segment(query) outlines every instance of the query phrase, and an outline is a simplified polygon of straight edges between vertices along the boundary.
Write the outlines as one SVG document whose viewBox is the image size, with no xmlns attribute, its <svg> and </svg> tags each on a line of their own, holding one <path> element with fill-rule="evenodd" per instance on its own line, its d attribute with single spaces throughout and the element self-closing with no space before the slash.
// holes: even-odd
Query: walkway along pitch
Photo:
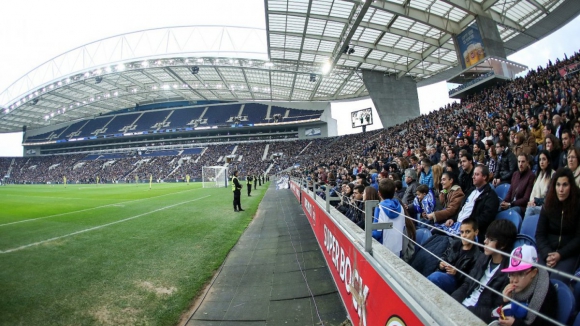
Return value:
<svg viewBox="0 0 580 326">
<path fill-rule="evenodd" d="M 254 219 L 230 253 L 203 300 L 188 321 L 186 326 L 217 326 L 308 325 L 340 325 L 348 317 L 310 225 L 299 204 L 290 190 L 276 190 L 273 181 L 261 203 Z"/>
</svg>

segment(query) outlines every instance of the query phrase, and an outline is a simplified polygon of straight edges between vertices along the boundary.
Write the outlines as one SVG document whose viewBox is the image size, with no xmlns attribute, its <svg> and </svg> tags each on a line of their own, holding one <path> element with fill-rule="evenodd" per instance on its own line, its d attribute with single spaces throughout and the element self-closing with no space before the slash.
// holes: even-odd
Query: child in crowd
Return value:
<svg viewBox="0 0 580 326">
<path fill-rule="evenodd" d="M 435 205 L 434 197 L 432 192 L 427 185 L 422 184 L 417 187 L 416 192 L 416 196 L 413 202 L 413 204 L 417 220 L 426 223 L 430 222 L 427 215 L 433 213 Z M 418 226 L 421 227 L 421 225 Z"/>
</svg>

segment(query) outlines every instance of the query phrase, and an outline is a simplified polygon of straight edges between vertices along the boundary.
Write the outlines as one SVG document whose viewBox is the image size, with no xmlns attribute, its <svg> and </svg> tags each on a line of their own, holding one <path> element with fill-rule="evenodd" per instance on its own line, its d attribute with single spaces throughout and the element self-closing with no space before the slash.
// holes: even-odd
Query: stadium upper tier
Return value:
<svg viewBox="0 0 580 326">
<path fill-rule="evenodd" d="M 57 143 L 69 141 L 75 141 L 141 134 L 153 134 L 171 132 L 189 131 L 221 126 L 250 126 L 279 122 L 295 122 L 320 120 L 323 110 L 307 110 L 293 109 L 256 103 L 241 104 L 241 103 L 193 107 L 137 112 L 95 117 L 91 119 L 81 120 L 49 132 L 27 137 L 23 143 L 27 144 L 53 142 Z"/>
<path fill-rule="evenodd" d="M 179 100 L 194 101 L 231 101 L 254 100 L 294 101 L 333 100 L 369 96 L 361 77 L 361 69 L 377 70 L 400 76 L 412 76 L 421 84 L 448 78 L 459 71 L 457 55 L 453 38 L 480 17 L 485 17 L 496 23 L 503 47 L 510 54 L 544 37 L 577 16 L 580 11 L 580 0 L 375 0 L 371 1 L 349 0 L 267 0 L 266 5 L 266 30 L 247 28 L 204 26 L 173 27 L 129 33 L 83 45 L 46 62 L 16 81 L 0 95 L 0 132 L 20 131 L 24 125 L 33 129 L 145 104 Z M 218 48 L 205 49 L 198 46 L 203 43 L 219 44 Z M 200 35 L 204 35 L 206 42 L 200 42 Z"/>
</svg>

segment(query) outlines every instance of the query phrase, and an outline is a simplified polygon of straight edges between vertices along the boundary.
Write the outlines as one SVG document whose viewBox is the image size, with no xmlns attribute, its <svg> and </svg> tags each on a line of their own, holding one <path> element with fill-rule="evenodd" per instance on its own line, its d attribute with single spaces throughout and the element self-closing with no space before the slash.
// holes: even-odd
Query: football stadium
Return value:
<svg viewBox="0 0 580 326">
<path fill-rule="evenodd" d="M 535 67 L 507 58 L 551 34 L 580 16 L 580 0 L 266 0 L 260 3 L 264 27 L 200 24 L 153 27 L 113 34 L 82 44 L 48 59 L 8 85 L 0 94 L 0 133 L 22 132 L 22 156 L 0 158 L 0 325 L 369 325 L 580 325 L 580 53 L 578 49 Z M 446 82 L 450 102 L 427 114 L 420 114 L 418 87 Z M 352 103 L 346 119 L 335 118 L 336 103 Z M 370 98 L 372 107 L 355 104 Z"/>
</svg>

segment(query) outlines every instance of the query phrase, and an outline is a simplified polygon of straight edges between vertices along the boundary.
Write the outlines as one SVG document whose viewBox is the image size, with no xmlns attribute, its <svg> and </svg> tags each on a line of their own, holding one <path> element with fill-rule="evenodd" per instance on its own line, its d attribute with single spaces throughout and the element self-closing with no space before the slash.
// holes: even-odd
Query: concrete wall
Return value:
<svg viewBox="0 0 580 326">
<path fill-rule="evenodd" d="M 501 38 L 497 27 L 497 23 L 492 19 L 487 17 L 478 16 L 476 20 L 482 38 L 484 43 L 485 50 L 486 56 L 496 56 L 502 58 L 506 58 L 506 53 L 503 42 Z"/>
<path fill-rule="evenodd" d="M 384 128 L 396 125 L 417 117 L 420 113 L 419 103 L 416 83 L 412 78 L 407 76 L 398 79 L 396 75 L 386 75 L 382 72 L 362 69 L 363 82 L 369 93 Z"/>
</svg>

